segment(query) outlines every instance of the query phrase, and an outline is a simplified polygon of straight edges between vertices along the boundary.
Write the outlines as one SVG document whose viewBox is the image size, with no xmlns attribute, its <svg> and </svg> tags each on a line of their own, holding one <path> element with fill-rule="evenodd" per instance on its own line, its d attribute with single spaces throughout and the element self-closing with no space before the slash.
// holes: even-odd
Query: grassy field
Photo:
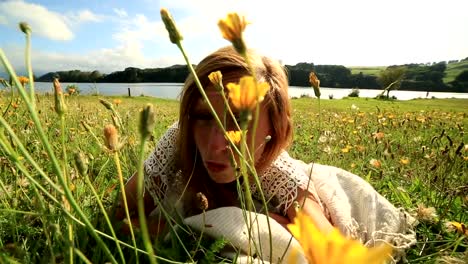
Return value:
<svg viewBox="0 0 468 264">
<path fill-rule="evenodd" d="M 457 76 L 463 71 L 464 71 L 468 70 L 468 61 L 461 61 L 463 62 L 459 62 L 447 64 L 447 68 L 445 72 L 446 76 L 445 74 L 444 80 L 443 78 L 444 83 L 448 83 L 454 80 L 456 76 Z"/>
<path fill-rule="evenodd" d="M 378 75 L 381 71 L 386 69 L 388 67 L 384 66 L 367 67 L 361 66 L 350 66 L 352 67 L 347 67 L 351 69 L 351 74 L 358 74 L 361 72 L 365 75 L 371 75 L 378 76 Z"/>
<path fill-rule="evenodd" d="M 398 207 L 404 208 L 418 219 L 419 224 L 416 228 L 418 243 L 406 253 L 409 263 L 432 263 L 436 261 L 468 258 L 468 232 L 456 227 L 456 223 L 468 223 L 468 135 L 465 130 L 468 126 L 468 100 L 446 99 L 398 101 L 387 101 L 359 98 L 321 101 L 320 113 L 316 98 L 292 99 L 295 134 L 293 143 L 289 150 L 291 156 L 306 161 L 338 166 L 361 176 Z M 71 237 L 67 232 L 70 219 L 65 212 L 68 208 L 59 195 L 20 150 L 20 144 L 0 128 L 2 139 L 16 154 L 0 148 L 0 262 L 39 263 L 66 263 Z M 120 188 L 114 158 L 103 146 L 103 126 L 113 123 L 111 112 L 104 107 L 96 96 L 66 96 L 67 111 L 64 131 L 60 125 L 59 118 L 53 109 L 54 97 L 41 95 L 36 98 L 39 117 L 54 152 L 60 157 L 64 148 L 68 159 L 63 163 L 70 176 L 69 186 L 77 202 L 96 230 L 110 234 L 97 201 L 111 211 Z M 149 102 L 155 106 L 157 123 L 145 152 L 149 154 L 159 138 L 170 124 L 177 120 L 178 102 L 146 97 L 102 97 L 113 105 L 121 120 L 120 139 L 123 145 L 118 154 L 123 176 L 127 178 L 135 171 L 138 158 L 139 137 L 137 132 L 139 111 Z M 50 159 L 23 102 L 9 97 L 4 91 L 0 96 L 0 112 L 40 168 L 55 181 Z M 72 237 L 76 262 L 104 263 L 110 259 L 84 226 L 74 221 Z M 206 242 L 205 252 L 187 241 L 184 249 L 174 240 L 169 244 L 158 244 L 157 254 L 172 260 L 188 261 L 187 252 L 202 263 L 210 263 L 213 259 L 206 260 L 206 248 L 215 253 L 220 241 Z M 120 259 L 115 240 L 101 236 L 111 253 L 120 262 L 135 262 L 135 254 L 129 237 L 118 234 L 119 239 L 128 244 L 121 244 L 124 258 Z M 82 152 L 88 161 L 88 176 L 84 177 L 77 173 L 77 168 L 72 160 L 77 151 Z M 27 176 L 28 173 L 56 198 L 55 202 L 39 191 Z M 83 128 L 82 121 L 89 125 L 90 131 Z M 60 142 L 61 135 L 65 135 L 65 145 Z M 195 240 L 189 236 L 185 241 Z"/>
</svg>

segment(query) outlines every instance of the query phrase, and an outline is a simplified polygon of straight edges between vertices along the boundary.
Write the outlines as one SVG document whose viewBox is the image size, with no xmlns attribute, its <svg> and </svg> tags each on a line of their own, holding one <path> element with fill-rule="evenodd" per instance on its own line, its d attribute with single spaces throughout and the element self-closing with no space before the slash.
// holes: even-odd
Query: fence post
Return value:
<svg viewBox="0 0 468 264">
<path fill-rule="evenodd" d="M 128 96 L 131 97 L 131 91 L 129 86 L 128 89 Z"/>
</svg>

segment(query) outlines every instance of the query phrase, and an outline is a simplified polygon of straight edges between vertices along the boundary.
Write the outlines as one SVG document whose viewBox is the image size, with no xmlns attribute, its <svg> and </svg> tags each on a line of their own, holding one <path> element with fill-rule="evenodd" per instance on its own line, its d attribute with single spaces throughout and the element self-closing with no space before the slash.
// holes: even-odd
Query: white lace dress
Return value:
<svg viewBox="0 0 468 264">
<path fill-rule="evenodd" d="M 400 249 L 399 253 L 404 253 L 404 250 L 416 242 L 415 235 L 411 228 L 415 220 L 405 212 L 396 208 L 363 179 L 356 175 L 336 167 L 312 163 L 308 164 L 290 157 L 284 150 L 267 170 L 259 176 L 262 190 L 267 200 L 271 200 L 275 210 L 284 215 L 295 200 L 299 189 L 306 190 L 313 196 L 330 222 L 346 235 L 358 239 L 366 245 L 372 245 L 379 241 L 385 241 L 392 244 L 395 248 Z M 168 194 L 178 193 L 169 189 L 181 174 L 175 163 L 176 144 L 175 144 L 178 131 L 178 124 L 174 123 L 167 131 L 159 141 L 154 151 L 145 162 L 145 188 L 151 195 L 156 203 L 156 199 L 163 199 Z M 256 186 L 252 184 L 251 189 L 255 198 L 260 199 Z"/>
</svg>

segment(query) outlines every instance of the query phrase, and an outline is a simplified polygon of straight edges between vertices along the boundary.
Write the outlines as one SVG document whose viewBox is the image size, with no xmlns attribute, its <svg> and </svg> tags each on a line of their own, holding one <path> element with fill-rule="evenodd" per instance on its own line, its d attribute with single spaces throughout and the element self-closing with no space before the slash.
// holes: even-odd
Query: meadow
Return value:
<svg viewBox="0 0 468 264">
<path fill-rule="evenodd" d="M 69 175 L 69 187 L 76 201 L 107 247 L 107 251 L 90 235 L 90 231 L 69 207 L 61 194 L 51 187 L 55 179 L 51 162 L 24 102 L 16 96 L 12 97 L 9 91 L 0 90 L 0 112 L 31 157 L 52 181 L 47 181 L 20 151 L 21 145 L 0 127 L 1 139 L 12 149 L 0 148 L 0 263 L 68 263 L 67 254 L 70 247 L 70 236 L 73 242 L 74 261 L 84 263 L 101 263 L 109 261 L 109 253 L 121 263 L 126 262 L 132 263 L 139 259 L 145 262 L 145 250 L 134 251 L 130 237 L 117 232 L 119 243 L 112 237 L 102 209 L 111 214 L 120 189 L 116 163 L 120 167 L 125 180 L 136 171 L 140 141 L 138 132 L 139 112 L 149 103 L 155 107 L 156 124 L 144 151 L 148 156 L 159 138 L 178 117 L 178 101 L 146 97 L 105 97 L 72 95 L 66 97 L 65 130 L 60 125 L 60 119 L 55 111 L 53 95 L 36 95 L 37 112 L 53 151 L 60 157 Z M 346 98 L 338 100 L 321 100 L 319 110 L 317 98 L 292 99 L 294 126 L 294 140 L 289 150 L 291 156 L 304 161 L 333 165 L 350 171 L 364 178 L 397 207 L 404 208 L 418 220 L 416 228 L 418 242 L 406 253 L 409 263 L 461 263 L 468 258 L 468 212 L 468 136 L 465 132 L 468 122 L 468 100 L 456 99 L 422 99 L 406 101 L 387 101 L 359 98 Z M 215 254 L 227 242 L 204 239 L 200 244 L 196 235 L 188 233 L 185 238 L 172 236 L 169 242 L 159 241 L 155 243 L 160 262 L 195 261 L 202 263 L 219 262 Z M 116 155 L 106 150 L 102 128 L 109 124 L 117 124 L 121 147 L 117 153 L 119 163 L 115 162 Z M 80 167 L 74 160 L 78 152 L 87 163 L 86 174 L 79 173 Z M 31 178 L 52 195 L 55 201 L 38 190 L 37 185 L 31 182 Z M 138 247 L 144 248 L 138 232 L 136 233 Z M 71 224 L 73 235 L 68 233 Z M 64 135 L 64 145 L 60 139 Z M 109 103 L 114 111 L 109 110 Z"/>
</svg>

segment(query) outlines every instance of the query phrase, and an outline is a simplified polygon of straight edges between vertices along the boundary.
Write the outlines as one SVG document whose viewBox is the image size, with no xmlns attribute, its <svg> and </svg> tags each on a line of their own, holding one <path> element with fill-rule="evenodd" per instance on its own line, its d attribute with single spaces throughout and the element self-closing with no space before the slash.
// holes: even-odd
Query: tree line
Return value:
<svg viewBox="0 0 468 264">
<path fill-rule="evenodd" d="M 95 71 L 90 72 L 77 70 L 52 72 L 46 74 L 35 80 L 37 81 L 51 82 L 54 77 L 58 77 L 61 82 L 77 82 L 132 83 L 154 82 L 155 83 L 180 83 L 184 82 L 189 73 L 187 65 L 174 65 L 166 68 L 153 68 L 141 69 L 133 67 L 129 67 L 123 70 L 105 74 Z M 312 63 L 299 63 L 295 65 L 285 65 L 289 78 L 289 82 L 291 86 L 298 86 L 309 87 L 309 72 L 314 71 L 320 80 L 322 87 L 339 88 L 382 89 L 386 88 L 384 83 L 381 80 L 383 76 L 366 74 L 362 72 L 356 74 L 352 74 L 350 69 L 341 65 L 315 65 Z M 382 71 L 380 75 L 384 75 L 386 71 L 390 71 L 395 68 L 403 69 L 403 73 L 398 88 L 402 90 L 427 91 L 464 92 L 468 92 L 468 70 L 461 72 L 451 83 L 444 83 L 443 80 L 447 66 L 446 62 L 439 62 L 431 65 L 423 64 L 412 64 L 389 66 L 386 70 Z"/>
</svg>

